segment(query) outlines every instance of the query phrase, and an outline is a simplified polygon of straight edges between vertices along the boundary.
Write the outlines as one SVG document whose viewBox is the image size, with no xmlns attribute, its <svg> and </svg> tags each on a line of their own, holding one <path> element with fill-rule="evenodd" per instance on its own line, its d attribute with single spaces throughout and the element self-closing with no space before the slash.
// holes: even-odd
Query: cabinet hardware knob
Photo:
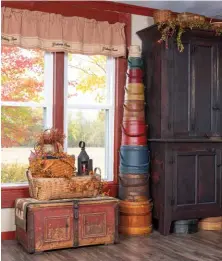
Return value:
<svg viewBox="0 0 222 261">
<path fill-rule="evenodd" d="M 221 109 L 217 106 L 213 106 L 212 109 L 217 111 Z"/>
</svg>

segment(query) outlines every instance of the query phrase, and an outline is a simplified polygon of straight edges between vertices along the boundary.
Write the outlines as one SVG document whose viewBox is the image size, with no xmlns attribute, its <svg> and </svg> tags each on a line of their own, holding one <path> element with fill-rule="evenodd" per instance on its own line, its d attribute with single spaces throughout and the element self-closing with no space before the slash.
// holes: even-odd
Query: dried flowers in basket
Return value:
<svg viewBox="0 0 222 261">
<path fill-rule="evenodd" d="M 165 45 L 167 49 L 168 47 L 168 39 L 175 35 L 178 49 L 181 53 L 184 49 L 184 47 L 181 39 L 183 34 L 186 30 L 192 30 L 193 28 L 197 28 L 205 30 L 210 30 L 215 32 L 215 36 L 221 36 L 222 34 L 222 23 L 220 22 L 215 22 L 213 23 L 206 21 L 205 17 L 197 14 L 187 13 L 181 13 L 183 14 L 178 14 L 177 19 L 173 20 L 172 19 L 167 21 L 157 23 L 161 36 L 160 40 L 158 42 L 160 43 L 165 42 Z"/>
<path fill-rule="evenodd" d="M 59 130 L 55 129 L 51 128 L 53 129 L 47 129 L 39 135 L 37 141 L 35 149 L 37 151 L 47 153 L 54 153 L 63 152 L 63 145 L 65 137 L 65 135 L 61 132 Z"/>
<path fill-rule="evenodd" d="M 153 14 L 154 21 L 155 23 L 159 23 L 168 21 L 172 20 L 173 15 L 172 11 L 168 10 L 155 10 Z"/>
<path fill-rule="evenodd" d="M 32 173 L 32 176 L 37 178 L 53 178 L 57 177 L 70 178 L 76 175 L 75 161 L 75 157 L 67 154 L 63 152 L 59 154 L 59 156 L 50 157 L 48 156 L 42 157 L 38 157 L 30 161 L 29 169 Z"/>
<path fill-rule="evenodd" d="M 31 172 L 33 177 L 44 178 L 53 178 L 57 177 L 66 178 L 70 178 L 75 175 L 76 171 L 75 164 L 75 157 L 67 154 L 68 153 L 63 152 L 63 146 L 62 146 L 65 136 L 65 135 L 55 129 L 51 129 L 43 132 L 39 135 L 38 139 L 33 152 L 32 151 L 29 160 L 30 164 L 29 169 Z M 46 150 L 45 145 L 50 145 L 54 148 Z"/>
<path fill-rule="evenodd" d="M 39 137 L 33 153 L 32 151 L 29 160 L 30 164 L 27 173 L 27 177 L 29 185 L 30 196 L 36 199 L 41 200 L 60 199 L 71 198 L 94 197 L 103 194 L 103 190 L 105 183 L 101 179 L 101 171 L 99 168 L 95 168 L 94 172 L 91 172 L 90 175 L 78 177 L 76 176 L 75 157 L 67 154 L 63 150 L 62 144 L 65 137 L 64 135 L 56 130 L 52 129 L 43 132 Z M 47 144 L 52 145 L 56 145 L 55 150 L 46 151 L 44 146 Z"/>
</svg>

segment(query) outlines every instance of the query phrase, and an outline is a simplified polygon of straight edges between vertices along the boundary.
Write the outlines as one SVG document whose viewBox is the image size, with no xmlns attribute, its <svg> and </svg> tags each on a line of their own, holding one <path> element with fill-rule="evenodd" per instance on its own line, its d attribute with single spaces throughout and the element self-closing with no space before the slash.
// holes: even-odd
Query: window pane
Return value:
<svg viewBox="0 0 222 261">
<path fill-rule="evenodd" d="M 107 69 L 106 71 L 107 58 L 106 56 L 98 55 L 91 56 L 75 54 L 68 54 L 68 104 L 102 104 L 107 102 L 108 92 L 106 82 L 107 84 Z"/>
<path fill-rule="evenodd" d="M 68 148 L 67 150 L 68 154 L 76 155 L 76 168 L 77 166 L 77 159 L 80 152 L 79 143 L 81 140 L 86 142 L 86 151 L 89 156 L 93 161 L 93 168 L 97 167 L 101 168 L 103 179 L 106 175 L 105 170 L 105 110 L 94 110 L 86 109 L 80 110 L 72 109 L 68 109 Z"/>
<path fill-rule="evenodd" d="M 27 181 L 25 174 L 25 170 L 28 165 L 28 158 L 30 154 L 30 150 L 33 150 L 34 145 L 36 141 L 36 136 L 44 129 L 43 125 L 44 119 L 44 108 L 17 107 L 4 107 L 3 105 L 1 115 L 1 146 L 2 164 L 1 168 L 2 174 L 2 183 L 11 183 Z"/>
<path fill-rule="evenodd" d="M 30 102 L 44 102 L 44 52 L 40 50 L 29 50 L 17 47 L 10 47 L 2 46 L 1 53 L 1 97 L 2 101 L 7 101 Z"/>
</svg>

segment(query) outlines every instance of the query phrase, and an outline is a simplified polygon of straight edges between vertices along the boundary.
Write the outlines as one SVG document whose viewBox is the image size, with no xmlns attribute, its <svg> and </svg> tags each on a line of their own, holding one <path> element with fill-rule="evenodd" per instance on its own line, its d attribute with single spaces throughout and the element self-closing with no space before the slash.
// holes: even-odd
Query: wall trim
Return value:
<svg viewBox="0 0 222 261">
<path fill-rule="evenodd" d="M 29 194 L 29 192 L 28 185 L 18 186 L 8 187 L 1 186 L 1 208 L 14 208 L 15 199 L 18 198 L 25 198 L 30 197 Z"/>
<path fill-rule="evenodd" d="M 16 238 L 15 231 L 9 231 L 5 232 L 1 232 L 1 240 L 15 240 Z"/>
<path fill-rule="evenodd" d="M 1 187 L 1 209 L 8 208 L 14 208 L 15 206 L 15 199 L 18 198 L 26 198 L 30 197 L 28 185 L 24 186 L 6 187 Z M 110 194 L 109 195 L 113 197 L 117 197 L 118 191 L 118 184 L 115 182 L 109 182 L 104 190 L 106 192 L 108 192 L 109 190 Z"/>
<path fill-rule="evenodd" d="M 108 1 L 52 1 L 22 1 L 24 2 L 18 1 L 2 1 L 1 5 L 13 8 L 18 8 L 32 10 L 37 10 L 41 11 L 47 7 L 47 12 L 54 12 L 53 9 L 57 14 L 57 11 L 63 12 L 67 14 L 67 15 L 71 14 L 72 9 L 77 8 L 82 9 L 84 13 L 87 9 L 93 9 L 99 11 L 109 11 L 123 13 L 133 14 L 147 16 L 153 16 L 153 12 L 157 9 L 132 5 L 127 4 Z M 82 12 L 80 12 L 79 15 L 80 17 Z M 63 11 L 64 8 L 67 11 Z"/>
</svg>

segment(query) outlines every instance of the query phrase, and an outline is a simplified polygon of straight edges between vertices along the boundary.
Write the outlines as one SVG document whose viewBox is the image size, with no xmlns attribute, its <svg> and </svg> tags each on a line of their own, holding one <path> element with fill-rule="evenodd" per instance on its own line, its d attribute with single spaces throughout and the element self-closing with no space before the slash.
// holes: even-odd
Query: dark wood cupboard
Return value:
<svg viewBox="0 0 222 261">
<path fill-rule="evenodd" d="M 148 141 L 150 145 L 152 159 L 151 164 L 151 174 L 152 180 L 151 189 L 154 206 L 154 216 L 159 222 L 159 231 L 166 236 L 169 232 L 172 221 L 183 219 L 200 218 L 222 215 L 222 37 L 215 36 L 215 32 L 202 30 L 187 30 L 182 37 L 184 48 L 183 52 L 178 51 L 175 38 L 170 38 L 167 50 L 164 44 L 157 43 L 161 36 L 155 24 L 137 33 L 142 41 L 142 53 L 145 75 L 144 79 L 146 103 L 146 121 L 149 126 Z"/>
</svg>

